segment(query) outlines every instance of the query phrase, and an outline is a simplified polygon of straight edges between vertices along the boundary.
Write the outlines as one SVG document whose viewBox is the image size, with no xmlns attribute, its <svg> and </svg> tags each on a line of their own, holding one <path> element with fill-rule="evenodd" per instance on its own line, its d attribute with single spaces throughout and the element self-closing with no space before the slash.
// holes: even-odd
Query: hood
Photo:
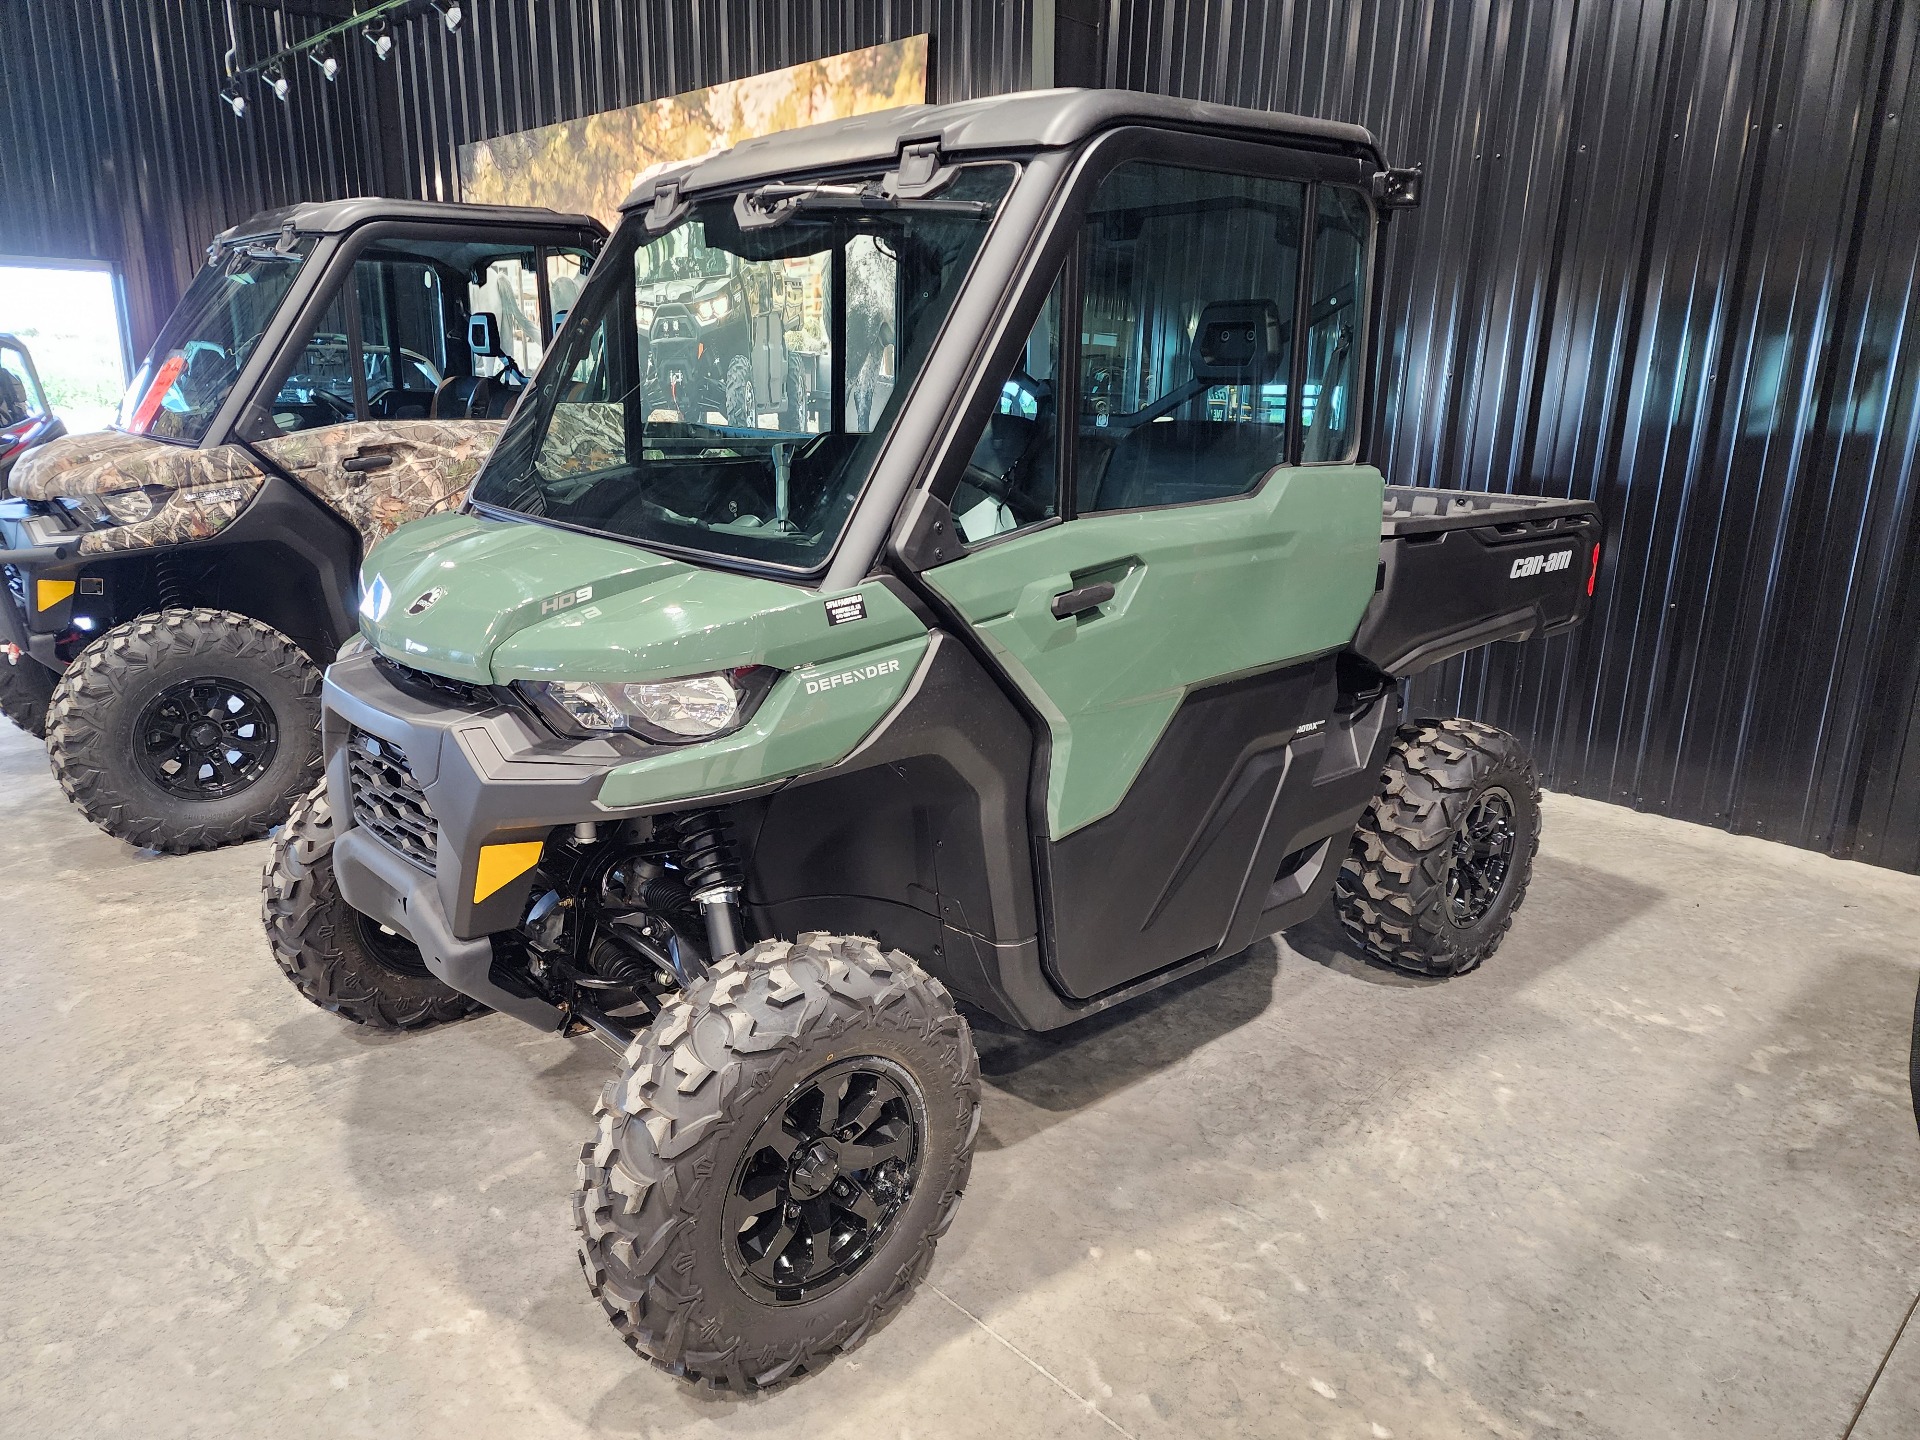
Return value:
<svg viewBox="0 0 1920 1440">
<path fill-rule="evenodd" d="M 695 565 L 628 544 L 534 523 L 458 514 L 429 518 L 403 527 L 370 554 L 362 577 L 361 628 L 379 651 L 418 668 L 474 683 L 502 684 L 521 679 L 616 680 L 664 679 L 759 663 L 787 670 L 821 664 L 926 632 L 904 604 L 878 583 L 862 586 L 859 619 L 846 624 L 847 606 L 829 618 L 828 595 L 799 586 Z"/>
<path fill-rule="evenodd" d="M 23 499 L 45 501 L 69 497 L 110 494 L 140 488 L 182 489 L 197 486 L 261 480 L 260 466 L 239 446 L 221 446 L 207 451 L 111 430 L 62 437 L 47 442 L 21 456 L 9 478 L 10 493 Z"/>
</svg>

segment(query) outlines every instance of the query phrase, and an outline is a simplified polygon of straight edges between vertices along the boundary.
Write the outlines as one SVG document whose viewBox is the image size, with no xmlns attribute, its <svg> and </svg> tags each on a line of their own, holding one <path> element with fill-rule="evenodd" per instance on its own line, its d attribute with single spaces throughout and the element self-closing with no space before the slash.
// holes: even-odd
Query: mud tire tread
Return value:
<svg viewBox="0 0 1920 1440">
<path fill-rule="evenodd" d="M 454 1021 L 485 1011 L 485 1006 L 433 978 L 396 976 L 367 954 L 352 930 L 353 913 L 339 895 L 330 861 L 335 829 L 324 781 L 299 800 L 272 845 L 263 876 L 262 922 L 275 960 L 299 993 L 319 1008 L 376 1031 L 414 1031 Z"/>
<path fill-rule="evenodd" d="M 0 715 L 35 738 L 45 740 L 47 732 L 48 713 L 57 678 L 52 671 L 30 659 L 23 658 L 11 663 L 0 657 Z"/>
</svg>

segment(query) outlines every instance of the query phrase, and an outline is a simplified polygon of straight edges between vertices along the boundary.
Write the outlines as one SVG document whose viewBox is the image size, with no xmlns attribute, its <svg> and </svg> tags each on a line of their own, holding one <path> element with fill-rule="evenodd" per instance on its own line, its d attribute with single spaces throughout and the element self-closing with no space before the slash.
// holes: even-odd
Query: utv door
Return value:
<svg viewBox="0 0 1920 1440">
<path fill-rule="evenodd" d="M 1358 192 L 1279 175 L 1230 174 L 1138 158 L 1114 165 L 1092 194 L 1077 244 L 1003 385 L 996 408 L 950 503 L 969 552 L 924 577 L 969 624 L 1031 708 L 1044 735 L 1033 808 L 1054 982 L 1084 999 L 1221 945 L 1238 915 L 1257 916 L 1299 825 L 1283 818 L 1282 792 L 1312 779 L 1289 771 L 1291 741 L 1330 717 L 1336 694 L 1334 653 L 1350 639 L 1375 584 L 1383 483 L 1376 470 L 1353 464 L 1372 210 Z M 1303 257 L 1314 284 L 1299 283 Z"/>
<path fill-rule="evenodd" d="M 493 228 L 447 236 L 436 233 L 379 233 L 366 237 L 315 300 L 247 412 L 241 433 L 372 543 L 407 521 L 456 505 L 494 445 L 509 412 L 578 285 L 595 237 L 531 236 Z"/>
</svg>

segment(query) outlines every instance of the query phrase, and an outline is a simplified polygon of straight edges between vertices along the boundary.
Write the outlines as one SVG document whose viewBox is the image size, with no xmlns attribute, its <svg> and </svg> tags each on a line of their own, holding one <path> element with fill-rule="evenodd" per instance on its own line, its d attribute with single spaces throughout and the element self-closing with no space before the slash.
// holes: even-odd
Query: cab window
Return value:
<svg viewBox="0 0 1920 1440">
<path fill-rule="evenodd" d="M 1098 190 L 1087 218 L 1082 248 L 1083 291 L 1080 309 L 1076 499 L 1079 513 L 1174 505 L 1248 493 L 1287 456 L 1298 275 L 1306 187 L 1297 182 L 1215 173 L 1156 163 L 1130 161 L 1115 168 Z"/>
<path fill-rule="evenodd" d="M 355 261 L 347 281 L 336 288 L 280 372 L 263 412 L 249 432 L 256 438 L 362 420 L 502 418 L 539 362 L 550 337 L 555 300 L 575 294 L 588 257 L 584 252 L 546 250 L 502 243 L 379 241 Z"/>
</svg>

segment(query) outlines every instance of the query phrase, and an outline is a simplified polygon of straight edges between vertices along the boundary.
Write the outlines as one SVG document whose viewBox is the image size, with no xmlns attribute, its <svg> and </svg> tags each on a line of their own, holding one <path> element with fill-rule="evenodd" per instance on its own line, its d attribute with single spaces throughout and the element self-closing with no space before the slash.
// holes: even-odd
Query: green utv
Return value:
<svg viewBox="0 0 1920 1440">
<path fill-rule="evenodd" d="M 325 678 L 326 780 L 280 833 L 265 880 L 264 919 L 277 960 L 308 999 L 353 1021 L 401 1029 L 490 1007 L 554 1032 L 596 1032 L 625 1053 L 581 1156 L 575 1210 L 587 1283 L 635 1350 L 685 1378 L 748 1388 L 803 1373 L 866 1337 L 921 1279 L 966 1183 L 979 1114 L 979 1068 L 960 1002 L 1034 1031 L 1063 1026 L 1214 962 L 1334 901 L 1356 943 L 1381 962 L 1431 976 L 1468 971 L 1497 947 L 1525 890 L 1541 824 L 1534 766 L 1514 738 L 1465 719 L 1402 721 L 1399 679 L 1469 647 L 1558 631 L 1583 618 L 1598 557 L 1598 514 L 1585 502 L 1388 487 L 1363 457 L 1375 254 L 1385 213 L 1414 199 L 1418 172 L 1386 168 L 1367 131 L 1342 124 L 1116 92 L 1056 91 L 872 115 L 751 142 L 644 182 L 462 510 L 405 526 L 367 560 L 361 630 Z M 760 374 L 810 370 L 828 397 L 808 428 L 704 423 L 649 408 L 646 280 L 656 247 L 716 253 L 752 306 L 769 271 L 804 300 L 749 317 Z"/>
<path fill-rule="evenodd" d="M 43 442 L 16 462 L 0 510 L 0 711 L 32 733 L 46 735 L 56 777 L 85 815 L 113 835 L 164 851 L 190 850 L 253 837 L 279 822 L 320 773 L 319 668 L 351 633 L 361 549 L 405 521 L 458 505 L 605 234 L 594 220 L 537 209 L 352 199 L 267 212 L 222 234 L 130 387 L 114 430 Z"/>
</svg>

